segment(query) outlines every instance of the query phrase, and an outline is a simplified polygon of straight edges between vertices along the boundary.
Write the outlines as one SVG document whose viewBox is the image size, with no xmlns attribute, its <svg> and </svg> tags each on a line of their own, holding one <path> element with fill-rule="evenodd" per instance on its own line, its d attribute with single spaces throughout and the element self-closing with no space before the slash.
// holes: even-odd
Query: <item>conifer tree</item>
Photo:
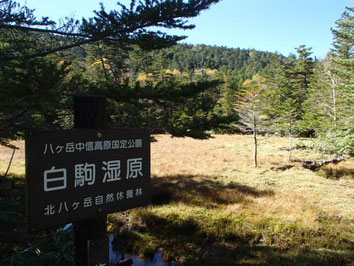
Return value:
<svg viewBox="0 0 354 266">
<path fill-rule="evenodd" d="M 285 80 L 286 80 L 282 90 L 283 92 L 283 99 L 280 101 L 284 103 L 287 101 L 286 105 L 291 109 L 292 116 L 297 120 L 301 120 L 304 113 L 304 109 L 303 105 L 302 105 L 307 98 L 310 84 L 313 77 L 315 64 L 310 56 L 311 56 L 312 52 L 311 53 L 312 48 L 308 48 L 304 45 L 300 45 L 299 47 L 295 48 L 297 52 L 297 56 L 290 56 L 285 62 L 283 70 Z"/>
<path fill-rule="evenodd" d="M 33 10 L 21 5 L 17 2 L 13 0 L 4 0 L 0 2 L 0 30 L 11 31 L 13 34 L 8 35 L 7 42 L 11 44 L 17 40 L 13 37 L 15 34 L 42 33 L 47 34 L 52 37 L 53 41 L 39 47 L 26 45 L 22 51 L 13 50 L 9 50 L 7 54 L 0 54 L 0 60 L 4 61 L 8 60 L 32 58 L 46 55 L 86 44 L 90 44 L 101 41 L 108 43 L 116 43 L 121 47 L 134 44 L 148 50 L 169 47 L 186 38 L 186 36 L 169 35 L 158 29 L 170 29 L 177 28 L 185 30 L 194 28 L 194 25 L 188 23 L 188 19 L 199 15 L 200 12 L 208 8 L 214 3 L 221 1 L 219 0 L 151 0 L 139 1 L 131 0 L 129 7 L 119 2 L 117 10 L 106 11 L 102 3 L 100 11 L 95 11 L 95 16 L 91 18 L 83 18 L 81 23 L 72 19 L 67 21 L 64 25 L 57 26 L 56 23 L 48 18 L 37 19 Z M 68 37 L 64 39 L 58 37 Z"/>
<path fill-rule="evenodd" d="M 354 99 L 353 95 L 354 91 L 354 53 L 353 49 L 354 39 L 354 15 L 353 17 L 354 8 L 347 7 L 341 18 L 336 23 L 336 28 L 331 30 L 334 36 L 333 49 L 334 54 L 333 61 L 333 67 L 329 70 L 338 77 L 337 91 L 338 97 L 337 105 L 338 105 L 336 118 L 338 123 L 341 123 L 344 128 L 352 127 L 354 123 Z"/>
<path fill-rule="evenodd" d="M 315 131 L 319 136 L 324 132 L 328 132 L 331 128 L 335 128 L 337 124 L 338 108 L 338 77 L 332 70 L 334 65 L 333 58 L 333 54 L 329 53 L 325 59 L 317 65 L 314 71 L 314 81 L 310 86 L 308 96 L 303 105 L 305 112 L 303 117 L 304 123 L 304 128 Z"/>
<path fill-rule="evenodd" d="M 302 45 L 296 49 L 298 53 L 298 58 L 291 56 L 283 60 L 278 56 L 274 56 L 272 63 L 263 74 L 265 78 L 266 88 L 264 93 L 268 103 L 264 110 L 273 120 L 276 130 L 283 135 L 287 135 L 289 139 L 289 161 L 292 160 L 292 149 L 293 137 L 302 131 L 301 121 L 304 113 L 304 109 L 303 102 L 307 99 L 310 84 L 313 74 L 314 63 L 310 57 L 311 49 Z"/>
<path fill-rule="evenodd" d="M 354 102 L 353 98 L 354 88 L 354 66 L 353 51 L 354 33 L 353 29 L 354 25 L 353 16 L 353 8 L 347 8 L 340 19 L 336 21 L 336 26 L 332 31 L 334 37 L 333 50 L 328 54 L 327 58 L 316 67 L 315 76 L 316 80 L 310 87 L 309 97 L 305 103 L 306 109 L 304 120 L 309 126 L 313 128 L 321 139 L 320 143 L 321 149 L 333 152 L 339 154 L 353 154 L 354 140 L 354 132 L 353 128 L 354 120 Z"/>
<path fill-rule="evenodd" d="M 129 6 L 118 3 L 117 10 L 107 11 L 101 4 L 101 9 L 95 12 L 95 16 L 81 21 L 68 20 L 64 25 L 59 26 L 48 18 L 36 19 L 35 12 L 13 0 L 2 0 L 0 4 L 0 67 L 0 82 L 1 88 L 0 119 L 9 120 L 14 127 L 11 131 L 7 131 L 8 123 L 1 123 L 0 139 L 22 136 L 25 129 L 29 129 L 36 124 L 31 122 L 34 116 L 39 123 L 47 112 L 40 105 L 51 106 L 44 97 L 48 95 L 59 97 L 61 92 L 80 93 L 94 93 L 106 96 L 110 99 L 111 118 L 117 117 L 115 108 L 123 105 L 138 114 L 148 101 L 156 103 L 168 102 L 171 104 L 196 95 L 205 89 L 218 85 L 217 81 L 197 81 L 190 84 L 167 81 L 143 86 L 132 80 L 126 80 L 129 74 L 124 65 L 123 60 L 124 53 L 122 49 L 127 49 L 134 45 L 146 50 L 159 49 L 172 46 L 186 37 L 166 34 L 160 29 L 193 29 L 194 25 L 188 24 L 188 19 L 196 16 L 202 11 L 220 0 L 161 0 L 131 1 Z M 24 81 L 24 77 L 15 81 L 14 75 L 19 71 L 26 73 L 34 73 L 33 68 L 41 73 L 54 68 L 60 69 L 55 74 L 57 79 L 51 79 L 54 84 L 48 91 L 41 91 L 43 98 L 40 103 L 34 103 L 34 99 L 39 99 L 39 91 L 31 89 L 38 83 L 45 84 L 44 75 L 38 75 L 39 80 Z M 20 115 L 11 115 L 11 110 L 17 110 L 26 111 L 28 124 L 18 127 Z M 82 56 L 68 50 L 81 47 Z M 31 95 L 31 97 L 20 97 L 20 102 L 24 105 L 19 105 L 15 95 Z M 57 61 L 45 69 L 44 62 L 52 62 L 54 57 Z M 65 108 L 62 101 L 55 100 L 62 105 L 57 108 Z M 70 70 L 68 74 L 66 68 Z"/>
<path fill-rule="evenodd" d="M 350 154 L 354 154 L 354 96 L 354 59 L 353 55 L 354 33 L 354 15 L 353 17 L 354 7 L 347 7 L 341 18 L 336 23 L 336 28 L 331 30 L 334 36 L 333 50 L 334 54 L 333 61 L 332 73 L 337 76 L 338 80 L 336 88 L 336 120 L 335 127 L 326 134 L 329 139 L 329 144 L 336 153 L 341 154 L 345 153 Z"/>
</svg>

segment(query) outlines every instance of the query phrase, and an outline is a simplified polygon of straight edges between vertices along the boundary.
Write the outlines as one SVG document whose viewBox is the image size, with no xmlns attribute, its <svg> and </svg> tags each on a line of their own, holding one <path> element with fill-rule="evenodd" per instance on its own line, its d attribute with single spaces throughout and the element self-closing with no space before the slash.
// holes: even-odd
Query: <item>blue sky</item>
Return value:
<svg viewBox="0 0 354 266">
<path fill-rule="evenodd" d="M 319 58 L 324 58 L 331 47 L 332 39 L 330 28 L 335 26 L 335 21 L 339 19 L 346 6 L 353 6 L 353 0 L 227 0 L 223 0 L 219 3 L 214 5 L 210 9 L 203 12 L 197 17 L 189 21 L 197 26 L 194 30 L 182 31 L 173 30 L 169 33 L 180 34 L 188 36 L 184 43 L 224 46 L 231 48 L 250 48 L 262 51 L 278 52 L 286 56 L 295 52 L 295 48 L 302 44 L 313 48 L 313 55 Z M 68 16 L 74 16 L 79 19 L 84 16 L 88 17 L 93 15 L 92 11 L 99 8 L 99 2 L 103 2 L 107 10 L 115 7 L 116 0 L 103 0 L 99 1 L 89 0 L 21 0 L 18 2 L 25 3 L 30 7 L 36 9 L 37 16 L 48 16 L 56 20 Z M 130 0 L 123 0 L 120 2 L 130 4 Z"/>
</svg>

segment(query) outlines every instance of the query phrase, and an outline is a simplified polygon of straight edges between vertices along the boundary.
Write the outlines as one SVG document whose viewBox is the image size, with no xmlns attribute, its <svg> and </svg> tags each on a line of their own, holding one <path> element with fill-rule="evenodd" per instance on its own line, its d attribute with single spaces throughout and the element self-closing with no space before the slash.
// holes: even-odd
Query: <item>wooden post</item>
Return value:
<svg viewBox="0 0 354 266">
<path fill-rule="evenodd" d="M 11 156 L 8 167 L 5 173 L 4 177 L 6 178 L 7 176 L 12 163 L 13 158 L 16 150 L 17 149 L 13 148 L 12 156 Z"/>
<path fill-rule="evenodd" d="M 81 129 L 102 129 L 107 127 L 105 118 L 106 108 L 106 98 L 102 96 L 94 95 L 73 95 L 74 101 L 74 128 Z"/>
<path fill-rule="evenodd" d="M 107 215 L 98 213 L 96 219 L 80 221 L 74 223 L 75 243 L 75 262 L 77 266 L 85 266 L 95 264 L 90 258 L 97 248 L 102 245 L 106 239 L 108 245 L 107 234 L 106 230 L 107 226 Z M 74 128 L 79 129 L 103 129 L 107 127 L 105 118 L 106 102 L 106 97 L 95 95 L 77 95 L 73 95 L 74 103 Z M 108 247 L 107 252 L 104 247 L 102 252 L 98 252 L 107 257 L 103 260 L 108 264 L 109 260 Z"/>
</svg>

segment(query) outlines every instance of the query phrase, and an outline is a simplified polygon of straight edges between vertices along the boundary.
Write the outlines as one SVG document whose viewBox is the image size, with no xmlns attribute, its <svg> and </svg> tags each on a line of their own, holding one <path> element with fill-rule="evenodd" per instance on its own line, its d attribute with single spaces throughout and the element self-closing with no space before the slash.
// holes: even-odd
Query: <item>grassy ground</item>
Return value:
<svg viewBox="0 0 354 266">
<path fill-rule="evenodd" d="M 19 150 L 16 150 L 14 156 L 10 169 L 10 174 L 14 174 L 18 176 L 24 176 L 25 172 L 25 156 L 24 141 L 17 141 L 10 143 L 19 148 Z M 1 174 L 5 173 L 9 165 L 9 164 L 13 151 L 14 150 L 0 145 L 0 174 Z"/>
<path fill-rule="evenodd" d="M 248 136 L 219 136 L 206 140 L 196 140 L 188 138 L 172 138 L 167 135 L 156 135 L 157 142 L 152 142 L 152 205 L 147 207 L 110 215 L 109 231 L 113 232 L 122 231 L 115 240 L 119 248 L 124 247 L 125 251 L 133 251 L 147 258 L 158 251 L 162 251 L 165 260 L 190 265 L 283 265 L 287 264 L 310 265 L 354 265 L 353 249 L 354 245 L 354 159 L 334 165 L 327 166 L 317 172 L 304 169 L 300 165 L 301 160 L 322 160 L 331 157 L 305 149 L 298 149 L 293 152 L 293 162 L 288 162 L 288 139 L 273 137 L 261 140 L 259 151 L 259 168 L 253 168 L 253 147 L 252 138 Z M 23 152 L 16 152 L 15 160 L 10 172 L 20 174 L 24 172 Z M 12 151 L 1 147 L 0 172 L 5 171 Z M 297 139 L 295 143 L 299 147 L 312 140 Z M 23 147 L 23 143 L 18 142 L 14 144 Z"/>
</svg>

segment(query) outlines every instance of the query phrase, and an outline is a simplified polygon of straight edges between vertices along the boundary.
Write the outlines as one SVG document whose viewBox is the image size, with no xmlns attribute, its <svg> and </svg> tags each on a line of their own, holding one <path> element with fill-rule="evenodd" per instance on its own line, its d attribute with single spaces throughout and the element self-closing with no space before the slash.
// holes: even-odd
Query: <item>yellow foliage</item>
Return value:
<svg viewBox="0 0 354 266">
<path fill-rule="evenodd" d="M 137 81 L 141 81 L 140 82 L 148 80 L 148 75 L 145 73 L 139 73 L 138 78 L 137 76 Z"/>
<path fill-rule="evenodd" d="M 207 68 L 205 71 L 207 75 L 213 75 L 219 71 L 216 69 Z"/>
<path fill-rule="evenodd" d="M 254 82 L 252 80 L 248 79 L 242 83 L 242 86 L 244 87 L 248 87 Z"/>
<path fill-rule="evenodd" d="M 180 75 L 181 75 L 181 72 L 177 69 L 172 69 L 174 70 L 168 69 L 166 69 L 165 72 L 166 74 L 177 75 L 175 76 Z"/>
<path fill-rule="evenodd" d="M 102 58 L 102 60 L 101 59 L 98 59 L 91 64 L 91 66 L 94 66 L 98 64 L 102 64 L 102 62 L 103 60 L 103 62 L 105 65 L 106 67 L 106 63 L 107 65 L 109 60 L 106 58 Z"/>
<path fill-rule="evenodd" d="M 181 73 L 178 69 L 174 69 L 172 73 L 174 75 L 181 75 Z"/>
<path fill-rule="evenodd" d="M 247 79 L 247 80 L 243 82 L 242 86 L 245 87 L 252 87 L 250 86 L 254 85 L 259 88 L 260 88 L 264 87 L 262 83 L 264 82 L 264 78 L 263 78 L 257 74 L 253 76 L 252 79 Z"/>
</svg>

